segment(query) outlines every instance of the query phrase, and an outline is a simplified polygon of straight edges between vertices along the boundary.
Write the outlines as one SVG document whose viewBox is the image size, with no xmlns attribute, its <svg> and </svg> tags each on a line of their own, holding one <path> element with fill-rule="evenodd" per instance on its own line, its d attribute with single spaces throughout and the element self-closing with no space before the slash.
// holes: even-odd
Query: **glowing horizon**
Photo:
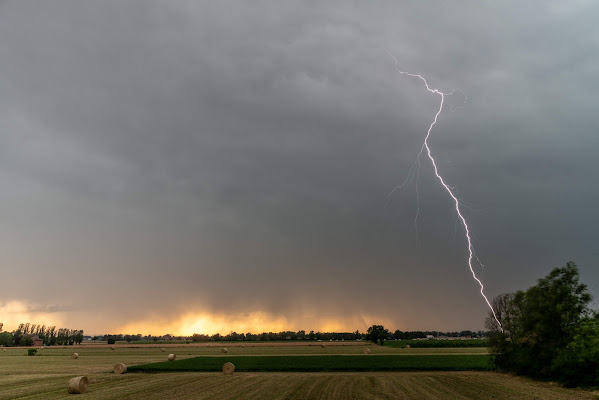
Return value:
<svg viewBox="0 0 599 400">
<path fill-rule="evenodd" d="M 364 331 L 373 324 L 382 324 L 390 328 L 398 325 L 391 318 L 359 312 L 350 317 L 333 317 L 325 315 L 318 316 L 316 312 L 307 312 L 300 317 L 292 318 L 263 311 L 239 312 L 229 314 L 203 311 L 193 311 L 178 313 L 152 313 L 133 321 L 122 323 L 103 323 L 99 325 L 89 321 L 82 326 L 80 313 L 66 312 L 50 312 L 36 309 L 21 300 L 0 304 L 0 315 L 5 319 L 0 321 L 4 323 L 3 331 L 14 331 L 20 323 L 29 323 L 50 326 L 54 325 L 60 328 L 84 329 L 84 335 L 123 334 L 140 334 L 158 336 L 169 334 L 177 336 L 189 336 L 195 333 L 209 335 L 218 334 L 227 334 L 231 332 L 246 333 L 254 333 L 311 330 L 323 332 L 347 332 Z"/>
</svg>

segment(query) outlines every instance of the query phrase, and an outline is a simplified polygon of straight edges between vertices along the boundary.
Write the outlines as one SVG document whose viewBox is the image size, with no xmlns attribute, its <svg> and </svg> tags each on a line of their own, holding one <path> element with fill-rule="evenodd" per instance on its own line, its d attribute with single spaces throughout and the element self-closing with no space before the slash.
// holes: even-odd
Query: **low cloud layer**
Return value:
<svg viewBox="0 0 599 400">
<path fill-rule="evenodd" d="M 365 329 L 368 324 L 384 322 L 392 329 L 482 329 L 487 309 L 468 270 L 466 244 L 449 197 L 436 182 L 428 160 L 422 159 L 419 180 L 385 198 L 407 176 L 440 100 L 426 91 L 421 82 L 398 74 L 385 48 L 396 56 L 401 68 L 425 75 L 432 86 L 448 92 L 457 87 L 469 98 L 463 110 L 443 111 L 429 141 L 441 171 L 464 203 L 476 250 L 485 267 L 476 266 L 490 297 L 529 286 L 551 269 L 571 259 L 580 265 L 582 278 L 597 295 L 599 250 L 596 246 L 599 194 L 596 182 L 599 142 L 596 119 L 598 8 L 593 2 L 463 3 L 379 2 L 375 4 L 339 2 L 232 2 L 74 1 L 62 0 L 45 5 L 10 0 L 0 5 L 0 246 L 5 283 L 0 291 L 0 304 L 59 304 L 66 308 L 57 323 L 98 333 L 125 328 L 151 334 L 160 325 L 175 333 L 200 329 L 194 319 L 221 330 L 272 329 Z M 43 324 L 33 313 L 19 316 Z M 0 320 L 9 321 L 4 307 Z"/>
</svg>

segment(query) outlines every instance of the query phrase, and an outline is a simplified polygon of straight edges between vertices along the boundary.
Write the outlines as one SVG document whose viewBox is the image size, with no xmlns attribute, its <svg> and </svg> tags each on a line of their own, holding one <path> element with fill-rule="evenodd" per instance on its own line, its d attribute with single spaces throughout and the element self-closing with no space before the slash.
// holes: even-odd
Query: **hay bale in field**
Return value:
<svg viewBox="0 0 599 400">
<path fill-rule="evenodd" d="M 232 375 L 235 370 L 235 366 L 231 362 L 227 362 L 223 365 L 222 370 L 225 375 Z"/>
<path fill-rule="evenodd" d="M 123 374 L 127 371 L 127 367 L 126 365 L 122 363 L 119 363 L 114 366 L 113 370 L 115 374 Z"/>
<path fill-rule="evenodd" d="M 160 349 L 161 352 L 165 352 L 165 349 L 163 348 Z"/>
<path fill-rule="evenodd" d="M 367 349 L 364 349 L 364 354 L 367 355 L 371 353 L 371 350 L 369 348 L 365 348 Z"/>
<path fill-rule="evenodd" d="M 243 345 L 240 346 L 243 348 L 245 348 L 245 346 Z"/>
<path fill-rule="evenodd" d="M 113 346 L 111 346 L 111 350 L 115 350 L 115 347 Z"/>
<path fill-rule="evenodd" d="M 6 352 L 6 349 L 4 347 L 3 352 Z"/>
<path fill-rule="evenodd" d="M 325 348 L 326 347 L 324 343 L 322 345 L 321 343 L 321 348 Z"/>
<path fill-rule="evenodd" d="M 228 351 L 228 349 L 226 348 L 222 348 L 221 352 L 226 354 Z"/>
<path fill-rule="evenodd" d="M 412 347 L 410 345 L 406 345 L 406 349 L 410 349 Z"/>
<path fill-rule="evenodd" d="M 80 377 L 75 377 L 70 379 L 68 383 L 68 387 L 67 389 L 69 394 L 81 394 L 86 392 L 88 388 L 89 384 L 89 381 L 87 377 L 83 376 L 78 376 Z"/>
<path fill-rule="evenodd" d="M 176 359 L 176 355 L 174 354 L 169 354 L 168 357 L 168 361 L 174 361 Z"/>
<path fill-rule="evenodd" d="M 78 353 L 73 353 L 71 356 L 72 359 L 78 359 L 79 356 Z"/>
</svg>

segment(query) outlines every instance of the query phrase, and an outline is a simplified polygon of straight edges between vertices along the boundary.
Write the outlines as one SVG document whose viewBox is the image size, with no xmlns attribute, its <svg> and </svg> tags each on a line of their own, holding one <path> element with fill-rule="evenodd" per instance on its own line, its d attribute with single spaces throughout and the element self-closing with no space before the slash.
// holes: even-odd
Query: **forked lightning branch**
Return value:
<svg viewBox="0 0 599 400">
<path fill-rule="evenodd" d="M 469 227 L 464 217 L 461 212 L 460 203 L 458 199 L 453 192 L 451 187 L 448 185 L 440 174 L 435 160 L 431 152 L 428 142 L 431 132 L 437 122 L 438 118 L 442 111 L 444 105 L 445 97 L 454 93 L 444 93 L 437 89 L 429 87 L 427 80 L 421 75 L 407 72 L 399 69 L 397 59 L 388 49 L 387 52 L 393 59 L 395 63 L 395 68 L 400 74 L 420 79 L 424 84 L 426 88 L 429 92 L 440 96 L 440 102 L 439 107 L 435 115 L 433 120 L 428 129 L 423 144 L 417 157 L 416 163 L 418 163 L 422 154 L 425 149 L 427 155 L 431 162 L 436 176 L 443 187 L 447 192 L 453 201 L 457 214 L 465 230 L 465 235 L 467 240 L 468 252 L 468 266 L 474 279 L 479 285 L 481 294 L 491 311 L 500 330 L 503 330 L 501 324 L 496 315 L 494 310 L 484 292 L 484 286 L 482 282 L 477 276 L 472 265 L 475 252 L 472 243 Z"/>
</svg>

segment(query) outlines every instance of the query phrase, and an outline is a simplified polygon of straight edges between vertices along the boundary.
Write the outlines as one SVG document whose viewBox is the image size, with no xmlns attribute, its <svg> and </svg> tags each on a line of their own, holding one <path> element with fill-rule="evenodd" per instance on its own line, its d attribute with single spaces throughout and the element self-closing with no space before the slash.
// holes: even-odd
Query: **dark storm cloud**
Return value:
<svg viewBox="0 0 599 400">
<path fill-rule="evenodd" d="M 590 3 L 531 2 L 526 4 L 440 3 L 257 2 L 247 5 L 236 2 L 93 2 L 59 1 L 52 4 L 10 1 L 0 4 L 0 197 L 2 204 L 1 248 L 13 279 L 26 279 L 33 271 L 44 276 L 28 294 L 14 286 L 3 289 L 0 300 L 21 299 L 39 303 L 52 296 L 52 302 L 80 307 L 113 303 L 105 297 L 119 292 L 126 300 L 120 311 L 124 320 L 143 313 L 138 306 L 181 311 L 193 304 L 211 312 L 231 313 L 261 310 L 292 319 L 319 307 L 321 314 L 349 317 L 357 313 L 385 315 L 401 329 L 481 328 L 486 310 L 467 269 L 464 237 L 446 193 L 435 182 L 427 159 L 421 161 L 418 234 L 412 223 L 416 211 L 415 184 L 393 195 L 385 208 L 385 196 L 406 177 L 440 99 L 427 93 L 420 82 L 397 74 L 386 48 L 395 54 L 402 68 L 426 75 L 431 85 L 446 91 L 459 87 L 469 98 L 465 108 L 455 113 L 444 110 L 430 140 L 443 174 L 472 208 L 465 211 L 473 230 L 477 251 L 487 268 L 478 268 L 491 296 L 525 287 L 550 269 L 571 259 L 579 263 L 586 282 L 597 282 L 596 214 L 597 126 L 593 116 L 597 106 L 597 7 Z M 459 105 L 462 97 L 447 100 Z"/>
</svg>

